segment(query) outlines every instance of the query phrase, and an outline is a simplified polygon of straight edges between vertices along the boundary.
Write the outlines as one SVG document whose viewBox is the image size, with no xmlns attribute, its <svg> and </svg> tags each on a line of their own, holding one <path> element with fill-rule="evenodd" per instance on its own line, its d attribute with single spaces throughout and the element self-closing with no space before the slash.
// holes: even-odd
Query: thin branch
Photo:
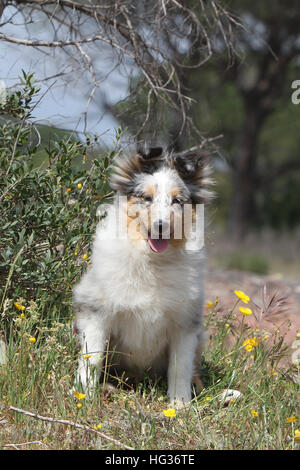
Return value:
<svg viewBox="0 0 300 470">
<path fill-rule="evenodd" d="M 15 450 L 19 450 L 18 446 L 19 447 L 23 446 L 28 445 L 38 444 L 44 446 L 48 448 L 48 446 L 44 443 L 40 441 L 29 441 L 31 442 L 16 443 L 4 444 L 3 447 L 11 447 L 15 449 Z"/>
<path fill-rule="evenodd" d="M 107 435 L 88 426 L 73 422 L 68 420 L 56 418 L 47 417 L 36 414 L 38 413 L 33 413 L 16 407 L 10 406 L 9 409 L 16 412 L 39 420 L 48 422 L 61 424 L 77 428 L 78 429 L 96 434 L 100 437 L 111 442 L 120 447 L 124 448 L 128 450 L 134 450 L 133 448 Z"/>
</svg>

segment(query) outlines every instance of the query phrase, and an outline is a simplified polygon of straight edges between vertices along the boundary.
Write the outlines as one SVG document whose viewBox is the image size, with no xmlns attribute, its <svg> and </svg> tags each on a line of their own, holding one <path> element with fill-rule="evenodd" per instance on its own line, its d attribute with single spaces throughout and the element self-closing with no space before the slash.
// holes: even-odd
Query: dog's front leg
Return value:
<svg viewBox="0 0 300 470">
<path fill-rule="evenodd" d="M 197 345 L 197 333 L 183 330 L 176 329 L 172 335 L 170 340 L 169 355 L 168 380 L 168 395 L 172 407 L 180 407 L 191 400 L 191 386 L 193 374 L 193 367 L 195 352 Z"/>
<path fill-rule="evenodd" d="M 105 352 L 106 342 L 109 333 L 106 322 L 104 322 L 99 312 L 91 311 L 84 307 L 76 316 L 76 331 L 81 344 L 81 350 L 76 380 L 82 385 L 84 391 L 88 393 L 92 393 L 98 382 L 101 370 L 103 359 Z"/>
</svg>

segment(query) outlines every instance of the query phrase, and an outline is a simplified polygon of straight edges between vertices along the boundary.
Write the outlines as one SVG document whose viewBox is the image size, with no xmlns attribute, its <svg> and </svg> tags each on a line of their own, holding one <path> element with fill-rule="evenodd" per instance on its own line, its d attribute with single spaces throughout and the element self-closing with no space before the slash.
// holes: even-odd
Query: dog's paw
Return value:
<svg viewBox="0 0 300 470">
<path fill-rule="evenodd" d="M 189 404 L 189 400 L 185 401 L 186 400 L 176 398 L 176 399 L 171 400 L 168 405 L 169 410 L 170 409 L 181 410 L 185 408 Z"/>
<path fill-rule="evenodd" d="M 111 396 L 117 392 L 117 387 L 109 383 L 105 383 L 100 385 L 101 392 L 106 396 L 110 397 Z"/>
</svg>

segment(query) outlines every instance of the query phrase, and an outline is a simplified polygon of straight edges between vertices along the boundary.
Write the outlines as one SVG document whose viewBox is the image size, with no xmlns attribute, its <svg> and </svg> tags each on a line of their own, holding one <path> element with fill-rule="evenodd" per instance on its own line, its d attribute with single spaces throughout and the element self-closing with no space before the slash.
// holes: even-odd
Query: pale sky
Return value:
<svg viewBox="0 0 300 470">
<path fill-rule="evenodd" d="M 55 58 L 53 52 L 48 48 L 33 49 L 27 46 L 17 45 L 0 41 L 0 80 L 8 87 L 19 82 L 19 78 L 22 74 L 22 68 L 26 73 L 34 71 L 37 82 L 46 77 L 50 77 L 62 71 L 66 74 L 61 78 L 51 79 L 44 83 L 39 83 L 42 87 L 40 94 L 44 93 L 51 84 L 52 86 L 45 95 L 39 105 L 34 111 L 35 120 L 66 129 L 84 131 L 84 114 L 86 107 L 88 94 L 92 87 L 92 81 L 88 71 L 70 59 L 61 50 L 55 49 Z M 103 104 L 104 97 L 111 105 L 126 97 L 128 90 L 128 78 L 117 68 L 107 77 L 108 72 L 115 67 L 111 54 L 98 43 L 97 49 L 90 49 L 91 54 L 96 60 L 97 71 L 102 79 L 93 101 L 89 107 L 87 126 L 87 131 L 100 135 L 104 144 L 110 145 L 115 135 L 115 130 L 119 125 L 117 121 L 109 112 L 105 111 Z M 22 38 L 27 38 L 27 34 L 23 26 L 4 25 L 0 30 L 5 34 Z M 33 32 L 37 31 L 36 38 L 41 39 L 47 39 L 47 32 L 43 25 L 37 22 L 33 27 Z M 16 15 L 14 23 L 21 23 Z M 4 11 L 9 15 L 9 7 Z"/>
</svg>

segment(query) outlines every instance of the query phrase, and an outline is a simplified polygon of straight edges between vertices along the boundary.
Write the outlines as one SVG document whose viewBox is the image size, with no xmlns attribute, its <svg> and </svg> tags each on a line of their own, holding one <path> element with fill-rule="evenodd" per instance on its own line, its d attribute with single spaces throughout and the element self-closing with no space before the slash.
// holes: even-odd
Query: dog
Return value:
<svg viewBox="0 0 300 470">
<path fill-rule="evenodd" d="M 144 371 L 155 377 L 167 377 L 169 403 L 177 407 L 190 402 L 192 395 L 192 381 L 201 391 L 201 381 L 199 375 L 199 363 L 204 343 L 204 333 L 202 325 L 203 275 L 204 258 L 202 247 L 191 250 L 196 237 L 189 239 L 197 220 L 197 207 L 211 200 L 211 170 L 206 158 L 194 150 L 178 153 L 166 153 L 160 146 L 117 157 L 112 165 L 112 172 L 109 182 L 112 189 L 117 191 L 114 201 L 108 208 L 106 217 L 98 223 L 91 259 L 91 266 L 74 289 L 75 320 L 76 330 L 81 346 L 81 351 L 76 379 L 85 391 L 91 392 L 96 386 L 104 366 L 103 362 L 108 350 L 113 352 L 114 371 L 125 371 L 140 380 Z M 116 235 L 116 220 L 125 220 L 125 236 Z M 185 206 L 191 208 L 189 220 L 184 215 Z M 174 235 L 184 227 L 179 236 Z"/>
</svg>

